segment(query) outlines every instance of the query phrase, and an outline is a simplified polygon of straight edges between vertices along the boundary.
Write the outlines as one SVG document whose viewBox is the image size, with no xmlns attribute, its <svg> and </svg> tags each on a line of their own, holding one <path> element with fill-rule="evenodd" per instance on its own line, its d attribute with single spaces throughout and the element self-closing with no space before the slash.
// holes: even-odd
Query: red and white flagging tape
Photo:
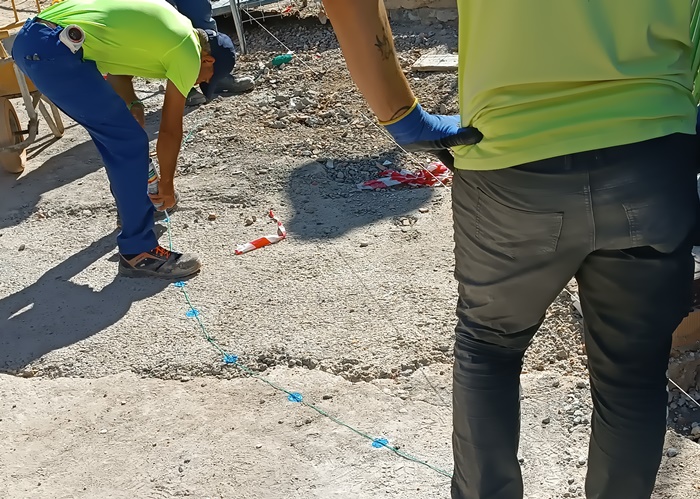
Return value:
<svg viewBox="0 0 700 499">
<path fill-rule="evenodd" d="M 269 217 L 277 223 L 277 234 L 265 236 L 244 244 L 238 246 L 235 250 L 235 255 L 241 255 L 266 246 L 277 243 L 287 238 L 287 233 L 284 226 L 276 217 L 273 211 L 269 210 Z"/>
</svg>

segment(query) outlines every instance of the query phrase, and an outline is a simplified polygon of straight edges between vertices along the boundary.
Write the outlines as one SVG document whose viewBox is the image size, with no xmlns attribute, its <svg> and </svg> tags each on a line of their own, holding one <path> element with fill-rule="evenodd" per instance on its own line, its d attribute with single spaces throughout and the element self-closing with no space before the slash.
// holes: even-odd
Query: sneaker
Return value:
<svg viewBox="0 0 700 499">
<path fill-rule="evenodd" d="M 151 277 L 167 279 L 181 279 L 192 275 L 198 272 L 202 265 L 200 261 L 195 255 L 189 254 L 184 254 L 168 250 L 160 246 L 158 246 L 151 251 L 142 253 L 128 260 L 124 256 L 120 254 L 119 268 L 119 274 L 126 277 Z"/>
<path fill-rule="evenodd" d="M 219 93 L 241 93 L 249 91 L 255 88 L 255 82 L 253 78 L 249 77 L 236 77 L 232 75 L 227 75 L 227 76 L 218 81 L 216 85 L 215 91 Z"/>
<path fill-rule="evenodd" d="M 200 92 L 196 88 L 192 88 L 189 93 L 186 99 L 186 106 L 190 106 L 192 107 L 201 105 L 206 103 L 207 101 L 206 97 Z"/>
</svg>

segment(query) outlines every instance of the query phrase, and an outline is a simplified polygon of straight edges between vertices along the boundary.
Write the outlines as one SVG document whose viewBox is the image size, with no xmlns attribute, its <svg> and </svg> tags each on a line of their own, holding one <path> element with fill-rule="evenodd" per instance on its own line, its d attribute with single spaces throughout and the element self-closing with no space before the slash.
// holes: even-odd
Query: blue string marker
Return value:
<svg viewBox="0 0 700 499">
<path fill-rule="evenodd" d="M 387 439 L 383 438 L 378 438 L 380 439 L 375 439 L 372 443 L 372 447 L 376 448 L 380 448 L 387 447 L 389 443 Z"/>
<path fill-rule="evenodd" d="M 301 393 L 295 392 L 289 394 L 288 399 L 290 402 L 299 403 L 303 401 L 303 396 Z"/>
<path fill-rule="evenodd" d="M 203 336 L 222 356 L 223 364 L 232 365 L 243 373 L 268 385 L 272 388 L 287 395 L 290 402 L 298 403 L 365 439 L 371 441 L 374 448 L 385 448 L 400 457 L 407 460 L 426 467 L 448 478 L 452 478 L 452 473 L 442 469 L 390 445 L 387 439 L 383 438 L 375 439 L 370 435 L 346 423 L 310 402 L 305 401 L 300 393 L 292 392 L 270 380 L 243 364 L 238 362 L 240 357 L 229 353 L 221 346 L 216 341 L 209 333 L 206 326 L 200 316 L 199 310 L 195 308 L 185 287 L 187 283 L 180 281 L 172 284 L 177 288 L 179 288 L 189 309 L 186 313 L 187 317 L 195 318 Z M 167 220 L 167 230 L 170 242 L 170 247 L 172 250 L 172 230 L 169 216 Z"/>
</svg>

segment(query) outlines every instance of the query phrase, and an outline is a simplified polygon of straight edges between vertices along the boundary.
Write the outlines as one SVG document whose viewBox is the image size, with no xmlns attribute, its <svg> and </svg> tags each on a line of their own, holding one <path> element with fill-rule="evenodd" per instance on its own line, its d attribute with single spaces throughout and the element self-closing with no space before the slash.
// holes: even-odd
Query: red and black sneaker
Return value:
<svg viewBox="0 0 700 499">
<path fill-rule="evenodd" d="M 197 273 L 200 269 L 202 264 L 196 255 L 189 254 L 184 254 L 168 250 L 160 246 L 158 246 L 151 251 L 142 253 L 131 258 L 127 259 L 124 255 L 120 255 L 119 270 L 120 275 L 131 277 L 153 277 L 167 279 L 180 279 Z"/>
</svg>

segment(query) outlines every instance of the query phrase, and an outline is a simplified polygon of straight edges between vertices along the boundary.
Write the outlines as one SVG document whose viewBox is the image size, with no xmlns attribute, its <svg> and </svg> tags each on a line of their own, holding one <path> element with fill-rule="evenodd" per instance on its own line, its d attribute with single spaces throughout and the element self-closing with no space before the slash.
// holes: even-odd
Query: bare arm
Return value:
<svg viewBox="0 0 700 499">
<path fill-rule="evenodd" d="M 403 73 L 394 49 L 393 38 L 383 0 L 324 0 L 324 6 L 339 42 L 349 70 L 354 81 L 379 120 L 385 122 L 398 118 L 412 107 L 415 98 Z"/>
<path fill-rule="evenodd" d="M 183 137 L 183 120 L 186 98 L 170 80 L 167 84 L 157 145 L 157 153 L 161 176 L 160 183 L 166 190 L 173 189 L 174 177 L 178 158 Z"/>
<path fill-rule="evenodd" d="M 124 75 L 114 75 L 108 74 L 107 77 L 108 82 L 119 96 L 128 104 L 138 99 L 134 90 L 132 81 L 133 77 Z"/>
<path fill-rule="evenodd" d="M 133 85 L 133 77 L 125 75 L 115 75 L 107 74 L 107 81 L 130 109 L 132 114 L 143 128 L 145 125 L 144 109 L 143 105 L 136 95 Z"/>
</svg>

